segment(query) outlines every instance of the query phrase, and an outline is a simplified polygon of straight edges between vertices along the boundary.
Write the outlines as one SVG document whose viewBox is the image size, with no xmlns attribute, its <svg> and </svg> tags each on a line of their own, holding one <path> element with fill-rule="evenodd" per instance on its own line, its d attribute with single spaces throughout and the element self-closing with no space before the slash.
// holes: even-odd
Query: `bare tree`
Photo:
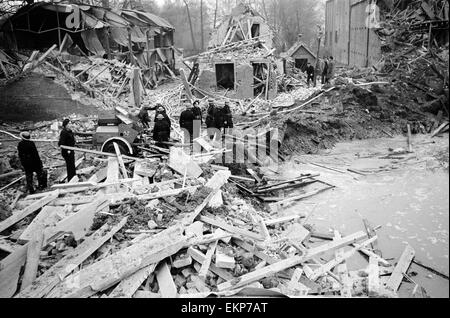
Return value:
<svg viewBox="0 0 450 318">
<path fill-rule="evenodd" d="M 203 12 L 203 0 L 200 0 L 200 16 L 201 34 L 201 49 L 204 50 L 204 29 Z"/>
<path fill-rule="evenodd" d="M 188 18 L 190 26 L 191 36 L 193 47 L 194 50 L 197 50 L 196 43 L 195 44 L 195 39 L 193 27 L 190 13 L 189 6 L 186 0 L 183 0 L 186 7 Z"/>
<path fill-rule="evenodd" d="M 218 0 L 216 0 L 215 3 L 214 19 L 214 22 L 213 27 L 216 28 L 217 15 L 218 5 Z"/>
</svg>

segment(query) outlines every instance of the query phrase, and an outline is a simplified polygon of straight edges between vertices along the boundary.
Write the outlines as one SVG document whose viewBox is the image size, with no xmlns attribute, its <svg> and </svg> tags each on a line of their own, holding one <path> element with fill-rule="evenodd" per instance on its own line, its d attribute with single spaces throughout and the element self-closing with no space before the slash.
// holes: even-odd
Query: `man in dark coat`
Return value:
<svg viewBox="0 0 450 318">
<path fill-rule="evenodd" d="M 64 119 L 63 124 L 63 128 L 60 134 L 59 143 L 58 141 L 58 146 L 66 146 L 75 147 L 75 139 L 74 134 L 70 128 L 70 123 L 69 119 Z M 67 171 L 67 181 L 69 182 L 76 174 L 75 160 L 75 156 L 74 151 L 61 148 L 61 153 L 66 163 Z"/>
<path fill-rule="evenodd" d="M 216 136 L 216 139 L 220 139 L 222 134 L 222 133 L 226 133 L 228 129 L 233 128 L 232 114 L 231 111 L 228 100 L 227 102 L 223 102 L 219 103 L 214 114 L 214 125 L 220 132 L 220 136 Z"/>
<path fill-rule="evenodd" d="M 47 187 L 47 174 L 43 167 L 41 160 L 34 142 L 30 140 L 30 134 L 27 132 L 22 132 L 20 135 L 22 139 L 18 144 L 18 153 L 20 160 L 25 172 L 26 177 L 27 189 L 31 195 L 36 192 L 33 185 L 33 173 L 36 172 L 38 181 L 38 189 L 41 190 Z"/>
<path fill-rule="evenodd" d="M 200 102 L 196 99 L 193 103 L 194 122 L 193 125 L 193 140 L 200 137 L 201 135 L 201 127 L 203 123 L 202 115 L 202 111 L 200 107 Z M 201 147 L 199 144 L 195 143 L 193 147 L 195 152 L 199 152 L 201 151 Z"/>
<path fill-rule="evenodd" d="M 326 79 L 326 83 L 328 83 L 333 79 L 335 72 L 335 62 L 333 56 L 330 56 L 329 59 L 327 73 Z"/>
<path fill-rule="evenodd" d="M 185 105 L 186 109 L 180 114 L 180 119 L 179 121 L 180 127 L 183 131 L 184 135 L 184 144 L 191 144 L 191 148 L 192 150 L 193 136 L 194 124 L 195 116 L 192 105 L 189 101 L 185 101 Z"/>
<path fill-rule="evenodd" d="M 144 128 L 149 128 L 150 117 L 148 113 L 149 107 L 147 106 L 143 106 L 139 111 L 138 117 L 142 124 Z"/>
<path fill-rule="evenodd" d="M 168 148 L 168 145 L 164 143 L 169 141 L 170 137 L 171 127 L 171 123 L 170 119 L 167 114 L 165 108 L 161 105 L 159 105 L 156 110 L 156 113 L 154 121 L 153 136 L 154 141 L 156 142 L 156 146 L 163 148 Z"/>
<path fill-rule="evenodd" d="M 307 76 L 307 82 L 308 88 L 310 85 L 310 81 L 313 81 L 314 83 L 314 76 L 315 70 L 313 66 L 312 66 L 310 62 L 309 63 L 308 61 L 306 70 Z"/>
<path fill-rule="evenodd" d="M 208 105 L 205 123 L 207 128 L 207 132 L 210 139 L 213 139 L 216 131 L 215 122 L 214 118 L 215 116 L 216 109 L 213 98 L 208 100 Z"/>
</svg>

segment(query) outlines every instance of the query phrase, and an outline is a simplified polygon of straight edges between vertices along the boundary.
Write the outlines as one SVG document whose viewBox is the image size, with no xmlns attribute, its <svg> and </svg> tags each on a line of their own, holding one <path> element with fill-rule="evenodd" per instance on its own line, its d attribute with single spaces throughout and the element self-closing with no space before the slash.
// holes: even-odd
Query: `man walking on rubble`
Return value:
<svg viewBox="0 0 450 318">
<path fill-rule="evenodd" d="M 58 146 L 64 146 L 75 147 L 75 139 L 74 134 L 70 128 L 70 119 L 64 119 L 63 124 L 63 128 L 60 134 L 59 143 L 58 141 Z M 76 174 L 75 160 L 75 156 L 74 151 L 61 148 L 61 153 L 66 163 L 67 173 L 67 181 L 69 182 Z"/>
<path fill-rule="evenodd" d="M 23 168 L 25 172 L 26 177 L 27 189 L 30 194 L 35 193 L 33 182 L 33 173 L 36 172 L 38 181 L 38 189 L 41 190 L 45 189 L 47 186 L 47 172 L 43 169 L 43 165 L 36 147 L 34 142 L 30 140 L 30 134 L 27 132 L 21 132 L 20 136 L 22 140 L 18 144 L 18 154 Z"/>
<path fill-rule="evenodd" d="M 330 80 L 333 79 L 335 71 L 335 64 L 333 56 L 330 56 L 329 58 L 327 74 L 326 83 L 330 83 Z"/>
<path fill-rule="evenodd" d="M 309 62 L 308 61 L 306 70 L 307 76 L 307 83 L 308 89 L 310 86 L 310 81 L 312 81 L 314 83 L 315 70 L 311 63 Z"/>
<path fill-rule="evenodd" d="M 188 101 L 184 101 L 186 109 L 180 114 L 179 124 L 181 129 L 183 130 L 184 136 L 184 144 L 190 144 L 190 149 L 192 152 L 193 136 L 194 125 L 195 115 L 193 109 L 193 105 Z"/>
</svg>

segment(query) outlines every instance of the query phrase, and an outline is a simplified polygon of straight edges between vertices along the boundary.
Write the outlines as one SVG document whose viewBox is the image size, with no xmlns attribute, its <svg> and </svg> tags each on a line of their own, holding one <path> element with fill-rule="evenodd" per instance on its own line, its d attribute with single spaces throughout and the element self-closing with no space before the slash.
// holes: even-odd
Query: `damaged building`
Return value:
<svg viewBox="0 0 450 318">
<path fill-rule="evenodd" d="M 316 56 L 308 47 L 305 43 L 301 41 L 300 36 L 296 43 L 286 52 L 279 54 L 283 60 L 284 74 L 290 74 L 296 69 L 300 70 L 305 73 L 307 64 L 315 65 L 316 61 Z"/>
<path fill-rule="evenodd" d="M 277 95 L 276 66 L 273 56 L 273 41 L 274 35 L 264 18 L 248 6 L 241 4 L 232 11 L 231 15 L 227 16 L 221 24 L 214 30 L 209 43 L 209 50 L 197 56 L 188 58 L 188 60 L 194 60 L 194 70 L 198 68 L 198 76 L 189 76 L 192 85 L 197 77 L 197 86 L 200 90 L 212 92 L 217 91 L 227 91 L 227 97 L 245 99 L 260 96 L 266 99 L 273 99 Z"/>
<path fill-rule="evenodd" d="M 57 3 L 50 3 L 40 2 L 26 5 L 4 21 L 1 27 L 6 49 L 11 52 L 27 49 L 34 50 L 43 50 L 57 44 L 63 56 L 73 62 L 78 62 L 84 57 L 97 57 L 117 60 L 139 67 L 146 82 L 145 85 L 152 87 L 157 84 L 161 77 L 172 76 L 175 65 L 175 56 L 173 47 L 174 27 L 167 21 L 151 13 L 142 11 L 126 9 L 113 9 L 83 4 L 75 4 L 65 1 Z"/>
</svg>

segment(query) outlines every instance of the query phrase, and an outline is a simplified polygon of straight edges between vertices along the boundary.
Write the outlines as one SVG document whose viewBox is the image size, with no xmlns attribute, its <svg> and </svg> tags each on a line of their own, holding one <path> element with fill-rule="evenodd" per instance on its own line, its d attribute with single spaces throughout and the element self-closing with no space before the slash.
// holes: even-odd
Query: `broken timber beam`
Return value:
<svg viewBox="0 0 450 318">
<path fill-rule="evenodd" d="M 51 192 L 45 197 L 35 202 L 29 206 L 18 212 L 14 214 L 5 220 L 0 223 L 0 233 L 23 219 L 37 210 L 41 208 L 57 198 L 59 194 L 58 190 Z"/>
<path fill-rule="evenodd" d="M 26 264 L 22 280 L 21 286 L 21 290 L 25 289 L 28 286 L 35 280 L 37 275 L 40 255 L 41 250 L 43 246 L 43 242 L 44 238 L 43 230 L 44 228 L 42 224 L 40 224 L 34 233 L 32 238 L 28 244 L 26 260 Z"/>
<path fill-rule="evenodd" d="M 166 262 L 163 262 L 159 267 L 156 273 L 156 278 L 158 282 L 159 288 L 159 294 L 160 292 L 162 298 L 176 298 L 177 294 L 177 288 L 173 280 L 173 278 L 170 272 L 170 270 Z"/>
<path fill-rule="evenodd" d="M 85 240 L 75 249 L 60 260 L 40 276 L 28 287 L 20 292 L 16 297 L 21 298 L 41 298 L 48 294 L 51 290 L 93 253 L 105 243 L 126 224 L 127 219 L 126 217 L 108 231 L 110 225 L 106 224 L 90 236 L 85 238 Z"/>
<path fill-rule="evenodd" d="M 228 281 L 217 286 L 218 290 L 221 291 L 239 288 L 283 270 L 287 269 L 309 260 L 326 252 L 329 252 L 359 241 L 367 237 L 366 233 L 360 231 L 337 241 L 333 241 L 308 250 L 304 256 L 296 256 L 286 259 L 280 261 L 236 278 L 231 281 Z"/>
<path fill-rule="evenodd" d="M 176 253 L 186 245 L 186 239 L 182 234 L 182 230 L 181 226 L 174 226 L 155 235 L 132 245 L 82 269 L 78 272 L 69 276 L 47 296 L 56 298 L 67 297 L 88 297 L 94 294 L 110 287 L 139 270 L 151 264 L 156 263 Z M 79 284 L 74 284 L 74 280 L 79 282 Z"/>
<path fill-rule="evenodd" d="M 59 146 L 63 149 L 69 150 L 86 153 L 104 156 L 113 157 L 117 157 L 117 155 L 112 153 L 108 153 L 94 150 L 86 149 L 79 148 L 66 146 L 62 145 L 63 146 Z M 122 158 L 134 161 L 135 160 L 141 160 L 140 158 L 130 157 L 131 156 L 122 155 Z"/>
<path fill-rule="evenodd" d="M 233 275 L 231 274 L 227 271 L 218 267 L 211 263 L 208 270 L 225 280 L 229 280 L 233 279 Z M 205 260 L 207 256 L 200 251 L 195 249 L 192 246 L 188 248 L 187 253 L 197 262 L 202 264 Z"/>
<path fill-rule="evenodd" d="M 209 248 L 206 254 L 204 261 L 203 261 L 200 269 L 198 275 L 203 281 L 206 279 L 206 276 L 211 264 L 212 257 L 216 249 L 218 242 L 218 240 L 216 240 Z"/>
<path fill-rule="evenodd" d="M 404 276 L 403 276 L 407 271 L 415 255 L 415 250 L 409 245 L 407 245 L 400 258 L 395 268 L 386 285 L 386 288 L 395 292 L 397 292 L 398 288 L 399 288 Z"/>
<path fill-rule="evenodd" d="M 13 296 L 16 292 L 20 274 L 22 266 L 25 264 L 27 255 L 28 245 L 27 243 L 26 245 L 22 246 L 17 249 L 12 253 L 5 258 L 0 261 L 0 298 L 9 298 Z"/>
<path fill-rule="evenodd" d="M 204 216 L 200 216 L 199 220 L 203 222 L 223 229 L 233 234 L 242 236 L 247 237 L 253 240 L 262 241 L 264 240 L 262 236 L 259 234 L 242 229 L 236 227 L 228 224 L 221 220 L 215 219 L 208 217 Z"/>
</svg>

